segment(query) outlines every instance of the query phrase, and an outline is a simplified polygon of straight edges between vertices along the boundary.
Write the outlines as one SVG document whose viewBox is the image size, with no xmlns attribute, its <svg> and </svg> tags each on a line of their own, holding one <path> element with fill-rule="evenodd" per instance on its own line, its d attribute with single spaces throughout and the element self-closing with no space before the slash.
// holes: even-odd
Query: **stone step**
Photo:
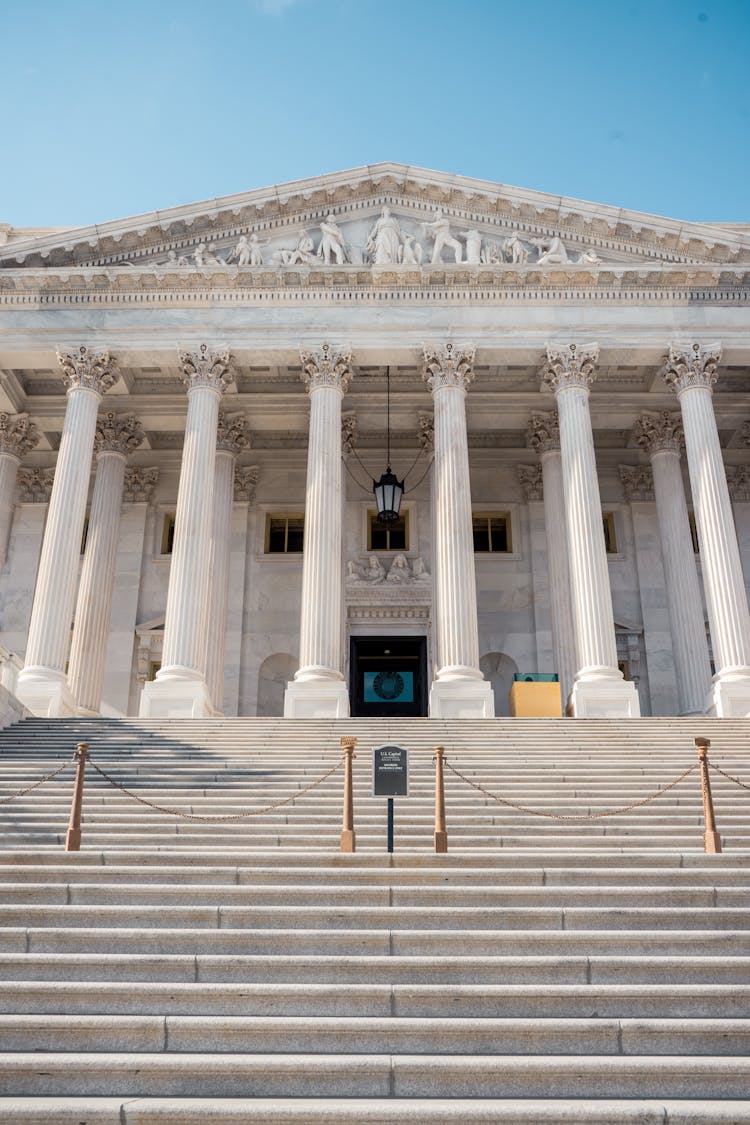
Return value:
<svg viewBox="0 0 750 1125">
<path fill-rule="evenodd" d="M 66 1098 L 0 1098 L 0 1124 L 5 1125 L 116 1125 L 351 1125 L 355 1121 L 361 1125 L 750 1125 L 750 1102 L 739 1099 L 726 1103 L 715 1100 L 583 1098 L 549 1099 L 527 1098 L 355 1098 L 213 1098 L 94 1098 L 81 1096 Z"/>
<path fill-rule="evenodd" d="M 334 1016 L 439 1018 L 450 1012 L 450 1018 L 566 1018 L 586 1018 L 595 1013 L 598 1018 L 750 1019 L 750 985 L 690 984 L 513 984 L 445 985 L 311 984 L 256 983 L 228 984 L 211 980 L 197 983 L 128 981 L 124 982 L 0 981 L 0 1006 L 6 1015 L 26 1014 L 260 1016 Z"/>
<path fill-rule="evenodd" d="M 501 1056 L 345 1054 L 108 1053 L 53 1053 L 15 1052 L 0 1056 L 0 1096 L 239 1097 L 393 1097 L 397 1098 L 476 1097 L 700 1098 L 749 1099 L 750 1075 L 745 1059 L 731 1057 L 574 1055 Z"/>
<path fill-rule="evenodd" d="M 750 1020 L 734 1019 L 491 1018 L 449 1017 L 440 1018 L 320 1016 L 280 1016 L 276 1017 L 125 1015 L 21 1015 L 0 1015 L 0 1052 L 168 1052 L 173 1054 L 211 1050 L 206 1054 L 290 1053 L 343 1054 L 356 1044 L 357 1054 L 496 1055 L 728 1056 L 746 1056 L 750 1050 Z"/>
<path fill-rule="evenodd" d="M 658 984 L 746 984 L 750 979 L 750 957 L 728 956 L 722 953 L 714 957 L 661 955 L 639 956 L 528 955 L 440 956 L 325 955 L 277 954 L 250 955 L 174 954 L 153 955 L 138 953 L 0 954 L 0 981 L 122 981 L 250 983 L 411 984 L 536 984 L 546 982 L 557 984 L 653 983 Z"/>
</svg>

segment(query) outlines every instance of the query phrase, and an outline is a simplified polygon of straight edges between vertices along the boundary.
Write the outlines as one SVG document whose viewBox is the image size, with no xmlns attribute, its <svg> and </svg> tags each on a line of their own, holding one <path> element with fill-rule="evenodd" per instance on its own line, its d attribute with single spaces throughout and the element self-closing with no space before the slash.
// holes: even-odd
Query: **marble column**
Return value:
<svg viewBox="0 0 750 1125">
<path fill-rule="evenodd" d="M 0 416 L 0 571 L 4 568 L 14 507 L 14 498 L 18 471 L 23 455 L 35 448 L 41 436 L 36 426 L 25 413 L 13 415 L 2 412 Z"/>
<path fill-rule="evenodd" d="M 434 599 L 437 672 L 430 691 L 429 713 L 432 718 L 488 718 L 494 716 L 494 699 L 491 685 L 483 678 L 479 665 L 477 602 L 465 401 L 468 386 L 473 378 L 474 347 L 448 345 L 424 345 L 425 363 L 423 377 L 432 393 L 434 409 Z"/>
<path fill-rule="evenodd" d="M 665 411 L 658 414 L 645 414 L 636 420 L 634 433 L 639 447 L 648 454 L 652 466 L 654 492 L 664 568 L 667 600 L 678 692 L 679 714 L 701 714 L 704 709 L 710 685 L 711 673 L 700 586 L 693 548 L 680 463 L 680 453 L 683 442 L 683 431 L 679 416 Z"/>
<path fill-rule="evenodd" d="M 284 713 L 286 717 L 311 718 L 341 718 L 349 715 L 349 697 L 342 670 L 343 563 L 342 558 L 342 515 L 343 507 L 341 433 L 342 401 L 352 374 L 350 350 L 335 350 L 325 343 L 319 351 L 301 353 L 302 373 L 310 398 L 310 414 L 305 515 L 300 635 L 300 666 L 285 692 Z"/>
<path fill-rule="evenodd" d="M 717 378 L 721 349 L 718 345 L 706 347 L 671 345 L 664 373 L 665 379 L 676 393 L 681 409 L 687 457 L 700 550 L 701 564 L 716 671 L 705 710 L 719 717 L 750 717 L 750 615 L 744 584 L 737 538 L 712 402 L 712 387 Z"/>
<path fill-rule="evenodd" d="M 563 710 L 572 689 L 574 677 L 578 667 L 571 589 L 569 553 L 568 549 L 562 460 L 558 414 L 555 412 L 532 414 L 526 437 L 526 444 L 540 455 L 542 473 L 553 648 L 556 669 L 560 681 Z"/>
<path fill-rule="evenodd" d="M 241 413 L 228 415 L 220 412 L 218 420 L 211 548 L 210 575 L 211 586 L 208 621 L 206 676 L 208 689 L 215 713 L 222 713 L 231 548 L 231 529 L 234 494 L 235 465 L 237 454 L 249 446 L 248 424 L 246 416 Z"/>
<path fill-rule="evenodd" d="M 575 717 L 638 717 L 640 712 L 637 690 L 633 683 L 625 681 L 618 667 L 614 621 L 589 404 L 590 387 L 594 380 L 599 347 L 570 345 L 565 348 L 547 347 L 547 360 L 542 372 L 543 385 L 554 392 L 558 410 L 575 634 L 579 667 L 574 680 L 571 700 Z"/>
<path fill-rule="evenodd" d="M 67 405 L 41 553 L 30 623 L 24 668 L 18 676 L 18 697 L 33 714 L 45 716 L 71 716 L 75 710 L 75 703 L 68 686 L 65 669 L 70 643 L 70 632 L 77 587 L 81 543 L 85 518 L 98 407 L 103 395 L 116 381 L 117 375 L 108 350 L 95 351 L 82 346 L 74 353 L 57 353 L 67 391 Z"/>
<path fill-rule="evenodd" d="M 98 716 L 100 710 L 114 581 L 126 461 L 127 455 L 141 445 L 145 436 L 141 425 L 133 415 L 121 415 L 109 410 L 98 420 L 94 444 L 97 466 L 86 545 L 75 614 L 68 674 L 68 680 L 78 713 L 83 716 Z"/>
<path fill-rule="evenodd" d="M 213 710 L 206 681 L 207 629 L 210 588 L 209 578 L 219 403 L 230 379 L 231 357 L 227 349 L 212 351 L 203 343 L 197 352 L 179 351 L 179 362 L 183 381 L 188 389 L 188 406 L 175 520 L 175 530 L 165 617 L 162 665 L 154 680 L 144 685 L 140 708 L 140 716 L 194 718 L 212 716 Z"/>
</svg>

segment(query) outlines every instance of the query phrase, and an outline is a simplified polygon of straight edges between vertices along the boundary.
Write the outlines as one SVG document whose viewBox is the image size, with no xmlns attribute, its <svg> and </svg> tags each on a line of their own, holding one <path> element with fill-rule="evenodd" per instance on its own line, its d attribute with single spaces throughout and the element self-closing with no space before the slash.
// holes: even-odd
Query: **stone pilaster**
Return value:
<svg viewBox="0 0 750 1125">
<path fill-rule="evenodd" d="M 716 671 L 707 710 L 720 717 L 742 717 L 750 715 L 750 614 L 743 579 L 740 556 L 712 401 L 712 387 L 717 378 L 721 349 L 719 345 L 704 347 L 695 343 L 689 346 L 671 345 L 664 371 L 664 378 L 676 393 L 680 406 L 701 558 L 701 564 Z"/>
<path fill-rule="evenodd" d="M 82 345 L 76 352 L 57 352 L 67 391 L 67 407 L 42 546 L 26 651 L 25 665 L 18 679 L 18 696 L 33 714 L 59 716 L 74 714 L 74 701 L 67 684 L 65 667 L 70 641 L 70 627 L 75 601 L 81 542 L 84 524 L 98 407 L 103 395 L 117 379 L 116 370 L 107 350 L 94 351 Z"/>
<path fill-rule="evenodd" d="M 205 677 L 210 584 L 208 579 L 210 563 L 219 403 L 230 379 L 231 356 L 226 348 L 212 352 L 204 343 L 197 352 L 179 351 L 179 362 L 183 381 L 188 389 L 188 407 L 175 521 L 175 531 L 165 618 L 162 664 L 155 681 L 145 684 L 140 709 L 141 716 L 174 717 L 206 717 L 213 713 Z"/>
<path fill-rule="evenodd" d="M 650 457 L 665 576 L 666 590 L 678 692 L 679 714 L 700 714 L 704 709 L 709 690 L 711 675 L 699 580 L 696 566 L 680 464 L 683 431 L 680 416 L 665 411 L 658 414 L 644 414 L 635 423 L 635 435 L 639 446 Z"/>
<path fill-rule="evenodd" d="M 560 681 L 563 708 L 572 690 L 574 677 L 578 667 L 571 589 L 569 551 L 568 550 L 559 419 L 555 412 L 532 414 L 526 437 L 526 444 L 540 456 L 544 501 L 544 513 L 548 567 L 553 650 L 556 670 Z"/>
<path fill-rule="evenodd" d="M 2 412 L 0 416 L 0 571 L 4 568 L 14 505 L 14 497 L 19 467 L 23 456 L 37 445 L 41 436 L 36 426 L 25 413 L 12 415 Z"/>
<path fill-rule="evenodd" d="M 547 359 L 542 372 L 543 385 L 554 392 L 558 411 L 570 566 L 572 600 L 579 665 L 572 691 L 572 708 L 576 717 L 637 717 L 640 712 L 636 686 L 624 681 L 618 666 L 612 603 L 602 521 L 601 505 L 589 407 L 590 387 L 594 380 L 599 347 L 571 345 L 564 348 L 547 347 Z"/>
<path fill-rule="evenodd" d="M 210 574 L 211 588 L 208 621 L 206 676 L 209 693 L 215 712 L 221 712 L 223 706 L 224 676 L 230 567 L 231 528 L 234 493 L 235 461 L 238 454 L 250 445 L 247 417 L 242 413 L 226 414 L 220 412 L 218 422 L 211 550 Z"/>
<path fill-rule="evenodd" d="M 319 350 L 301 353 L 302 373 L 310 398 L 310 414 L 305 517 L 300 637 L 300 665 L 285 693 L 284 712 L 287 717 L 314 718 L 337 718 L 349 715 L 349 700 L 342 670 L 342 616 L 343 612 L 341 415 L 343 398 L 352 374 L 350 351 L 325 344 Z"/>
<path fill-rule="evenodd" d="M 108 410 L 97 422 L 94 446 L 96 453 L 97 468 L 75 616 L 68 674 L 69 684 L 79 715 L 96 716 L 100 711 L 110 619 L 126 461 L 127 456 L 143 442 L 145 436 L 141 425 L 133 415 L 120 415 Z"/>
<path fill-rule="evenodd" d="M 465 402 L 467 388 L 473 378 L 474 347 L 449 345 L 425 345 L 423 377 L 432 394 L 434 409 L 434 582 L 437 672 L 430 693 L 430 716 L 435 718 L 490 717 L 494 716 L 494 698 L 490 684 L 483 678 L 479 665 L 477 603 Z"/>
</svg>

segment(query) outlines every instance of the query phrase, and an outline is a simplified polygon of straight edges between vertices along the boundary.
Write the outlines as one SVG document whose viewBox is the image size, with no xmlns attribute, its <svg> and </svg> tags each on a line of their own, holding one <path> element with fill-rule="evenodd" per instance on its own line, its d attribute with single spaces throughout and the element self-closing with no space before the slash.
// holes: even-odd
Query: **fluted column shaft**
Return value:
<svg viewBox="0 0 750 1125">
<path fill-rule="evenodd" d="M 341 628 L 342 598 L 342 504 L 341 408 L 344 386 L 321 382 L 310 386 L 310 419 L 305 513 L 300 640 L 300 666 L 294 680 L 342 679 Z"/>
<path fill-rule="evenodd" d="M 97 454 L 97 470 L 89 520 L 89 526 L 76 608 L 68 676 L 70 688 L 77 706 L 81 713 L 95 715 L 99 713 L 113 588 L 126 459 L 125 454 L 109 450 Z"/>
<path fill-rule="evenodd" d="M 634 431 L 638 444 L 650 457 L 665 576 L 667 602 L 678 693 L 678 706 L 681 714 L 700 714 L 705 708 L 710 686 L 711 674 L 700 587 L 694 552 L 680 464 L 680 452 L 684 437 L 679 415 L 663 411 L 657 414 L 647 413 L 637 419 Z"/>
<path fill-rule="evenodd" d="M 20 458 L 14 454 L 0 450 L 0 572 L 5 565 L 9 537 L 14 508 L 14 499 L 18 469 L 20 465 Z"/>
<path fill-rule="evenodd" d="M 175 528 L 165 620 L 162 665 L 156 681 L 170 679 L 201 680 L 205 679 L 210 559 L 216 437 L 221 390 L 216 386 L 194 385 L 188 388 L 188 407 L 175 520 Z"/>
<path fill-rule="evenodd" d="M 435 513 L 435 559 L 434 566 L 438 680 L 471 677 L 480 679 L 476 587 L 465 401 L 466 391 L 463 385 L 437 385 L 433 388 L 435 461 L 434 467 Z"/>
<path fill-rule="evenodd" d="M 35 594 L 32 608 L 24 669 L 19 675 L 19 695 L 33 712 L 43 714 L 69 714 L 73 708 L 66 681 L 65 667 L 70 641 L 70 630 L 76 594 L 81 542 L 84 524 L 98 408 L 102 395 L 115 379 L 107 353 L 90 353 L 82 347 L 76 355 L 58 355 L 68 387 L 66 412 L 40 557 Z"/>
<path fill-rule="evenodd" d="M 549 448 L 541 454 L 544 497 L 544 513 L 547 549 L 553 650 L 560 683 L 563 705 L 569 696 L 578 666 L 575 629 L 571 593 L 570 565 L 565 510 L 565 503 L 562 456 L 559 448 Z"/>
<path fill-rule="evenodd" d="M 556 395 L 560 424 L 560 434 L 573 602 L 578 655 L 580 665 L 577 678 L 622 678 L 618 667 L 613 612 L 602 522 L 601 505 L 590 415 L 588 388 L 578 385 L 561 386 Z"/>
<path fill-rule="evenodd" d="M 41 436 L 35 424 L 30 421 L 28 414 L 11 415 L 0 411 L 0 572 L 3 568 L 6 560 L 8 543 L 14 508 L 14 500 L 17 477 L 22 455 L 34 448 L 38 443 Z"/>
<path fill-rule="evenodd" d="M 710 390 L 696 387 L 683 391 L 679 397 L 682 413 L 688 462 L 701 554 L 701 560 L 715 662 L 718 673 L 750 670 L 750 621 L 737 540 Z"/>
<path fill-rule="evenodd" d="M 209 693 L 215 710 L 221 711 L 224 688 L 224 675 L 230 566 L 231 526 L 233 502 L 235 454 L 228 450 L 217 450 L 216 455 L 210 565 L 211 587 L 208 623 L 208 632 L 206 676 Z"/>
</svg>

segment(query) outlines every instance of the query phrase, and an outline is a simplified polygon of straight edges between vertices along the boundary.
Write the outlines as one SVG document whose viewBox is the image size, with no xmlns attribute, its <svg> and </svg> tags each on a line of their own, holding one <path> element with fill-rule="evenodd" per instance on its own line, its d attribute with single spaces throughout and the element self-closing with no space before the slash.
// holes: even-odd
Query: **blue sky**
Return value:
<svg viewBox="0 0 750 1125">
<path fill-rule="evenodd" d="M 750 83 L 747 76 L 750 35 L 750 0 L 462 0 L 126 0 L 0 0 L 2 132 L 0 136 L 0 220 L 17 226 L 89 224 L 369 163 L 392 160 L 690 220 L 750 221 Z"/>
</svg>

